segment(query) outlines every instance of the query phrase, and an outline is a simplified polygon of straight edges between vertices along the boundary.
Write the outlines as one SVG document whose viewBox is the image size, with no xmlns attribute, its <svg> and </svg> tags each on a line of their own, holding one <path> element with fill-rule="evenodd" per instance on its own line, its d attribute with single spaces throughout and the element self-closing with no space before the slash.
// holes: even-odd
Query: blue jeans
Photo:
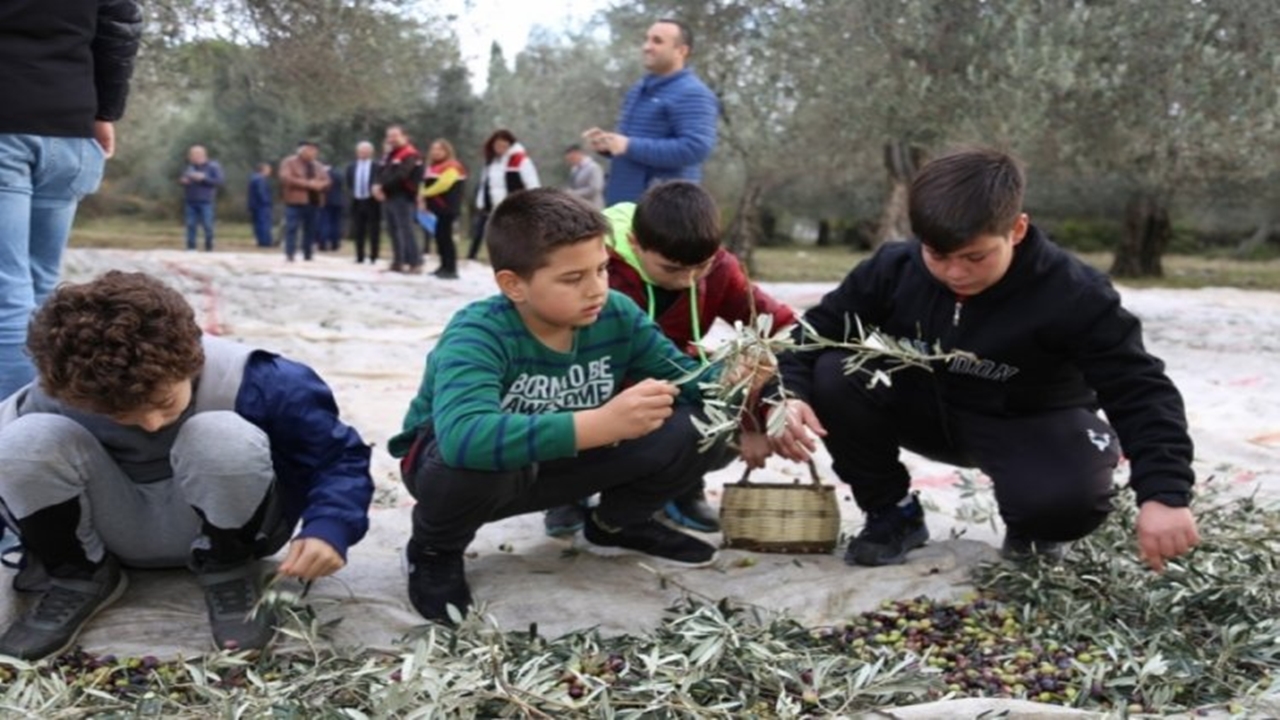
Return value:
<svg viewBox="0 0 1280 720">
<path fill-rule="evenodd" d="M 298 235 L 301 230 L 302 238 L 302 247 L 304 259 L 308 260 L 312 258 L 313 243 L 316 238 L 316 229 L 319 206 L 307 205 L 287 205 L 285 219 L 285 254 L 289 260 L 294 260 L 298 247 Z"/>
<path fill-rule="evenodd" d="M 197 229 L 203 227 L 206 251 L 212 251 L 214 240 L 214 205 L 210 202 L 193 202 L 187 201 L 185 206 L 186 243 L 188 250 L 195 250 L 197 246 Z"/>
<path fill-rule="evenodd" d="M 273 215 L 271 207 L 261 207 L 252 209 L 252 221 L 254 233 L 258 247 L 271 247 L 273 243 L 272 234 L 272 225 Z"/>
<path fill-rule="evenodd" d="M 103 175 L 104 157 L 101 147 L 92 138 L 70 138 L 0 133 L 0 397 L 7 397 L 33 379 L 34 369 L 24 351 L 28 323 L 32 312 L 52 291 L 58 282 L 61 259 L 79 200 L 97 189 Z"/>
</svg>

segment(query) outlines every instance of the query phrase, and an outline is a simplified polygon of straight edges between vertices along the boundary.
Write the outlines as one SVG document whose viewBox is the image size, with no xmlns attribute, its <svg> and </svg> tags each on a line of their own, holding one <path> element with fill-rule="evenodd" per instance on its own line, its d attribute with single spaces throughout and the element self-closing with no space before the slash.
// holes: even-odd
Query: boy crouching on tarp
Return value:
<svg viewBox="0 0 1280 720">
<path fill-rule="evenodd" d="M 43 594 L 0 638 L 0 653 L 29 660 L 55 654 L 71 646 L 86 621 L 122 595 L 127 581 L 121 567 L 153 568 L 190 567 L 203 588 L 213 635 L 219 647 L 246 650 L 264 647 L 274 632 L 272 612 L 252 612 L 261 594 L 261 571 L 255 560 L 290 545 L 278 572 L 306 580 L 330 575 L 344 566 L 347 549 L 365 535 L 372 490 L 369 449 L 354 430 L 341 422 L 331 391 L 310 368 L 262 350 L 201 334 L 191 308 L 178 292 L 146 274 L 111 271 L 91 282 L 59 287 L 31 323 L 28 344 L 39 378 L 0 405 L 0 509 L 26 549 L 26 567 L 14 584 Z"/>
</svg>

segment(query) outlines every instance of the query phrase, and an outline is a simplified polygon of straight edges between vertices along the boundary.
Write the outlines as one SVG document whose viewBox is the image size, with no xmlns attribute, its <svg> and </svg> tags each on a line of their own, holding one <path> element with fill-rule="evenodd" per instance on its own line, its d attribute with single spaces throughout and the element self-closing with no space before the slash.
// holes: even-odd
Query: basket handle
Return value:
<svg viewBox="0 0 1280 720">
<path fill-rule="evenodd" d="M 811 458 L 806 462 L 810 473 L 810 479 L 812 485 L 819 486 L 822 484 L 814 460 Z M 750 485 L 749 477 L 752 472 L 752 467 L 745 468 L 742 476 L 738 482 L 743 485 Z"/>
</svg>

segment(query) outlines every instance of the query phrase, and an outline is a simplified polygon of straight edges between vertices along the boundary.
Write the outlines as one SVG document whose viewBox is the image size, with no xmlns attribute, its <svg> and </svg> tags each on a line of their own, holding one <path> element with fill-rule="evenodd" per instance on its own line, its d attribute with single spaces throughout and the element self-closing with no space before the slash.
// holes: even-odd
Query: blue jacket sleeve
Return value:
<svg viewBox="0 0 1280 720">
<path fill-rule="evenodd" d="M 208 170 L 203 183 L 213 187 L 217 187 L 223 185 L 224 176 L 219 163 L 215 161 L 210 161 L 208 165 Z"/>
<path fill-rule="evenodd" d="M 286 517 L 291 521 L 302 520 L 298 538 L 312 537 L 324 540 L 345 558 L 349 547 L 363 538 L 369 526 L 368 511 L 374 487 L 370 473 L 370 449 L 355 430 L 341 421 L 333 393 L 310 367 L 261 351 L 250 357 L 236 405 L 238 413 L 262 429 L 268 436 Z"/>
<path fill-rule="evenodd" d="M 671 99 L 667 106 L 670 110 L 672 136 L 663 138 L 629 137 L 625 157 L 649 167 L 665 169 L 676 169 L 703 163 L 710 155 L 717 142 L 718 101 L 710 91 L 700 86 Z"/>
</svg>

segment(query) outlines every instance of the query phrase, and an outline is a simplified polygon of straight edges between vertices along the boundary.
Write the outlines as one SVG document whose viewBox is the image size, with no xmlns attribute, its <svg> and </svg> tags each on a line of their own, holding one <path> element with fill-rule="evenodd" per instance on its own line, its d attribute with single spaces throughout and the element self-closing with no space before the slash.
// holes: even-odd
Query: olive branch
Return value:
<svg viewBox="0 0 1280 720">
<path fill-rule="evenodd" d="M 701 438 L 699 449 L 704 453 L 742 426 L 753 427 L 758 424 L 752 412 L 757 402 L 767 407 L 765 433 L 770 437 L 779 437 L 786 428 L 786 414 L 772 411 L 790 397 L 782 377 L 776 374 L 779 354 L 836 350 L 848 353 L 843 363 L 845 374 L 866 376 L 868 387 L 891 386 L 894 374 L 913 368 L 932 373 L 934 363 L 945 363 L 960 357 L 973 358 L 972 354 L 962 351 L 944 351 L 940 343 L 894 337 L 862 323 L 857 316 L 846 316 L 844 341 L 825 338 L 803 319 L 796 320 L 801 332 L 798 340 L 787 328 L 775 329 L 773 315 L 759 313 L 751 323 L 735 322 L 731 336 L 711 353 L 706 364 L 679 377 L 674 382 L 681 385 L 696 381 L 703 396 L 703 418 L 694 417 L 693 422 Z M 755 398 L 752 391 L 774 376 L 778 379 L 775 388 L 765 397 Z M 708 365 L 720 368 L 719 375 L 707 380 Z"/>
</svg>

